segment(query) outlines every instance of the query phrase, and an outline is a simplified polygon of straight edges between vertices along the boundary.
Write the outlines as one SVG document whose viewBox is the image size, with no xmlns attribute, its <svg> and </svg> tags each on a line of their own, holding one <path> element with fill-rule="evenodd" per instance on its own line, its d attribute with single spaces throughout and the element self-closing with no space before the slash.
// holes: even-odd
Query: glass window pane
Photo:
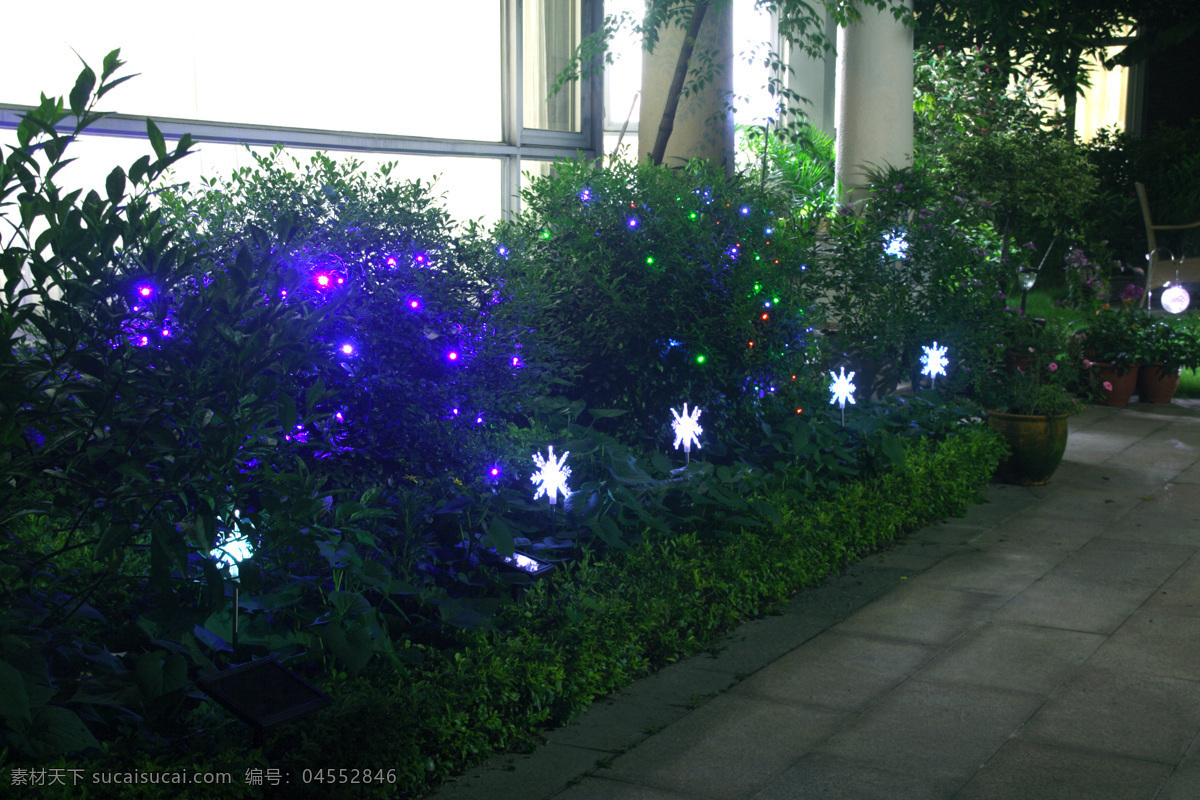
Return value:
<svg viewBox="0 0 1200 800">
<path fill-rule="evenodd" d="M 549 91 L 557 76 L 568 64 L 581 38 L 580 0 L 525 0 L 523 7 L 523 72 L 524 80 L 523 103 L 524 127 L 571 132 L 581 131 L 580 92 L 578 82 L 570 82 L 552 97 L 548 97 Z"/>
<path fill-rule="evenodd" d="M 97 70 L 105 53 L 120 46 L 129 73 L 141 73 L 105 99 L 105 108 L 123 113 L 252 124 L 429 137 L 499 141 L 501 137 L 501 0 L 456 0 L 452 3 L 405 0 L 382 3 L 365 0 L 344 0 L 314 16 L 283 4 L 216 0 L 181 0 L 167 4 L 156 0 L 57 0 L 51 25 L 42 6 L 34 3 L 7 4 L 3 16 L 4 29 L 22 32 L 0 47 L 0 102 L 36 104 L 40 92 L 65 96 L 81 68 L 73 48 Z"/>
<path fill-rule="evenodd" d="M 398 180 L 420 180 L 424 183 L 434 182 L 433 194 L 439 197 L 438 203 L 459 223 L 474 219 L 490 226 L 499 220 L 501 213 L 501 160 L 494 158 L 394 155 L 337 151 L 323 151 L 335 159 L 356 158 L 370 173 L 386 162 L 396 162 L 391 175 Z M 59 172 L 56 182 L 60 189 L 96 190 L 104 195 L 106 176 L 117 165 L 127 168 L 142 155 L 153 154 L 147 140 L 104 136 L 83 136 L 70 146 L 68 154 L 78 159 Z M 253 166 L 254 160 L 244 147 L 230 144 L 200 143 L 195 146 L 192 153 L 177 164 L 172 174 L 172 182 L 196 181 L 201 177 L 224 177 L 240 166 Z M 294 148 L 287 151 L 304 165 L 311 157 L 313 150 Z M 16 145 L 15 131 L 0 131 L 0 145 Z M 0 222 L 0 231 L 8 231 L 8 226 Z M 270 148 L 254 148 L 265 153 Z"/>
</svg>

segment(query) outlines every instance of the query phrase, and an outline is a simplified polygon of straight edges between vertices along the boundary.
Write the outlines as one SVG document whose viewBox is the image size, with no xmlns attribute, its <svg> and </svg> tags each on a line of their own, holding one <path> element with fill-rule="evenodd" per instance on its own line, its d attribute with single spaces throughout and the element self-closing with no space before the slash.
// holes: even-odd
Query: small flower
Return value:
<svg viewBox="0 0 1200 800">
<path fill-rule="evenodd" d="M 1053 372 L 1057 371 L 1058 367 L 1057 363 L 1051 362 L 1049 365 L 1049 369 L 1052 373 Z"/>
<path fill-rule="evenodd" d="M 1094 363 L 1087 359 L 1083 359 L 1083 364 L 1085 368 L 1091 368 L 1093 364 Z"/>
<path fill-rule="evenodd" d="M 1102 385 L 1105 390 L 1110 392 L 1114 389 L 1112 383 L 1108 381 L 1104 381 Z"/>
</svg>

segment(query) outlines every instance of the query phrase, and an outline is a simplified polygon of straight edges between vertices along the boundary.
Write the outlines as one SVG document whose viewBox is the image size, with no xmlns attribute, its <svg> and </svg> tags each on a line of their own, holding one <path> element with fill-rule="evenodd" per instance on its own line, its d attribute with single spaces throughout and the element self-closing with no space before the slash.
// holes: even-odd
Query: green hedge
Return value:
<svg viewBox="0 0 1200 800">
<path fill-rule="evenodd" d="M 452 655 L 418 650 L 425 656 L 397 685 L 384 690 L 368 678 L 345 682 L 336 691 L 343 700 L 302 735 L 297 730 L 277 743 L 299 763 L 332 767 L 394 763 L 405 776 L 404 791 L 415 795 L 502 750 L 528 742 L 535 730 L 568 721 L 600 696 L 616 690 L 657 667 L 706 650 L 738 622 L 759 615 L 852 562 L 928 522 L 962 512 L 991 477 L 1004 448 L 987 429 L 969 429 L 938 444 L 925 439 L 906 444 L 906 470 L 847 485 L 830 500 L 799 509 L 783 498 L 774 498 L 780 522 L 727 537 L 678 536 L 653 538 L 644 545 L 597 562 L 584 558 L 545 583 L 535 585 L 498 622 L 499 631 L 474 635 L 471 645 Z"/>
<path fill-rule="evenodd" d="M 403 651 L 407 665 L 399 680 L 381 670 L 337 679 L 328 687 L 334 705 L 305 722 L 282 729 L 269 743 L 265 762 L 290 774 L 289 797 L 417 796 L 496 753 L 533 742 L 536 731 L 568 721 L 595 700 L 664 665 L 710 648 L 739 621 L 763 614 L 782 601 L 922 524 L 962 512 L 989 480 L 1004 448 L 986 428 L 969 428 L 939 443 L 925 438 L 906 443 L 905 470 L 844 486 L 833 498 L 801 508 L 783 495 L 768 498 L 779 513 L 775 522 L 729 535 L 650 537 L 645 544 L 595 560 L 587 556 L 530 588 L 498 617 L 496 630 L 468 632 L 461 650 L 442 652 L 410 642 Z M 187 763 L 205 762 L 232 773 L 239 783 L 212 797 L 257 796 L 243 781 L 246 769 L 265 768 L 258 752 L 230 739 L 233 728 L 214 726 L 213 740 L 232 748 L 215 756 L 187 756 Z M 396 784 L 382 787 L 301 784 L 301 769 L 395 769 Z M 184 757 L 140 755 L 127 759 L 111 752 L 108 759 L 83 765 L 88 772 L 117 770 L 116 762 L 127 761 L 140 770 L 173 770 Z M 85 796 L 76 788 L 39 794 L 45 797 L 126 797 L 115 787 L 91 786 Z M 141 786 L 137 797 L 166 797 L 163 787 Z M 172 786 L 172 800 L 191 795 Z"/>
</svg>

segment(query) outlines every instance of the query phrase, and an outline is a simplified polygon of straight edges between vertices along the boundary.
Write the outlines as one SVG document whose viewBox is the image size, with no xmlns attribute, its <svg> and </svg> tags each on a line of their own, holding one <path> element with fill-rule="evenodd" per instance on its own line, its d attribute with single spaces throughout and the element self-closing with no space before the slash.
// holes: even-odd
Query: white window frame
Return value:
<svg viewBox="0 0 1200 800">
<path fill-rule="evenodd" d="M 199 143 L 241 144 L 270 147 L 280 143 L 286 147 L 371 153 L 400 156 L 409 155 L 471 157 L 502 160 L 500 209 L 502 218 L 510 218 L 520 210 L 521 159 L 550 160 L 583 156 L 594 159 L 603 148 L 602 125 L 603 121 L 602 82 L 598 73 L 581 79 L 581 131 L 574 133 L 523 128 L 522 81 L 522 0 L 496 0 L 501 3 L 501 85 L 486 88 L 481 80 L 480 88 L 502 91 L 502 141 L 447 139 L 231 123 L 213 120 L 154 117 L 155 122 L 167 140 L 176 140 L 186 133 Z M 145 116 L 111 114 L 88 128 L 88 135 L 146 139 Z M 583 37 L 601 28 L 603 21 L 603 0 L 580 0 Z M 0 129 L 15 129 L 32 106 L 0 102 Z M 75 124 L 70 117 L 61 126 L 67 130 Z"/>
</svg>

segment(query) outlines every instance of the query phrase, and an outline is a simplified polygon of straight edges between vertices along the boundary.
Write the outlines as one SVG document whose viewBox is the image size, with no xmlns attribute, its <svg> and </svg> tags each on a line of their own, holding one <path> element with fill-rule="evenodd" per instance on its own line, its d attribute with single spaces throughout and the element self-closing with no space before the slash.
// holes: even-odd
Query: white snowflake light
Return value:
<svg viewBox="0 0 1200 800">
<path fill-rule="evenodd" d="M 561 490 L 565 498 L 570 492 L 565 480 L 571 475 L 571 469 L 565 465 L 565 460 L 569 455 L 569 451 L 564 452 L 556 461 L 552 446 L 548 446 L 548 458 L 543 458 L 540 453 L 534 453 L 533 460 L 539 470 L 531 476 L 531 481 L 538 485 L 534 497 L 535 501 L 544 495 L 548 495 L 550 506 L 556 505 L 557 495 Z"/>
<path fill-rule="evenodd" d="M 686 402 L 683 407 L 682 414 L 674 409 L 670 409 L 674 418 L 672 426 L 675 435 L 674 448 L 679 449 L 681 443 L 686 454 L 690 454 L 690 448 L 693 443 L 699 448 L 701 447 L 697 436 L 703 432 L 697 421 L 701 413 L 701 408 L 694 408 L 689 414 Z"/>
<path fill-rule="evenodd" d="M 883 242 L 884 251 L 889 257 L 897 259 L 905 259 L 908 244 L 903 230 L 886 235 Z"/>
<path fill-rule="evenodd" d="M 233 580 L 238 578 L 240 562 L 253 556 L 253 549 L 247 537 L 239 531 L 236 521 L 233 526 L 233 530 L 228 532 L 218 541 L 216 546 L 209 554 L 216 562 L 229 568 L 230 576 Z M 240 517 L 240 511 L 234 510 L 235 517 Z"/>
<path fill-rule="evenodd" d="M 856 389 L 852 381 L 856 372 L 852 372 L 846 375 L 844 367 L 840 367 L 840 375 L 836 375 L 831 371 L 829 373 L 833 382 L 829 387 L 832 394 L 830 404 L 838 402 L 843 411 L 847 400 L 852 404 L 856 404 L 853 395 Z"/>
<path fill-rule="evenodd" d="M 947 354 L 948 346 L 939 347 L 935 340 L 932 347 L 922 347 L 924 352 L 920 360 L 923 365 L 922 374 L 928 375 L 932 381 L 939 375 L 947 375 L 945 368 L 948 364 Z"/>
</svg>

